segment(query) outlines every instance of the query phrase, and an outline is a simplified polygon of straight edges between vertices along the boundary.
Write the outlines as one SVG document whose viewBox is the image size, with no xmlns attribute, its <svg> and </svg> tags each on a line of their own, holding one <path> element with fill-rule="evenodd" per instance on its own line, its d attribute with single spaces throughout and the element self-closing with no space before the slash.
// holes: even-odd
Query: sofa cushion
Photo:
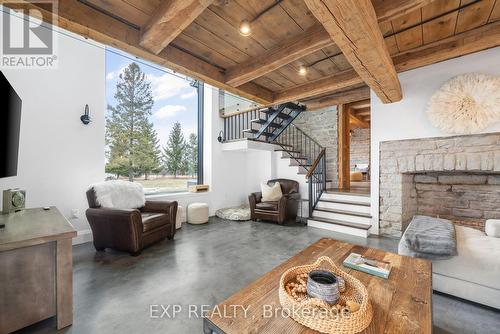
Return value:
<svg viewBox="0 0 500 334">
<path fill-rule="evenodd" d="M 143 228 L 143 232 L 147 232 L 155 229 L 168 223 L 168 215 L 161 213 L 141 213 L 142 219 Z"/>
<path fill-rule="evenodd" d="M 500 238 L 500 219 L 487 219 L 485 225 L 485 233 L 490 237 Z"/>
<path fill-rule="evenodd" d="M 256 205 L 256 209 L 260 210 L 271 211 L 278 211 L 278 202 L 276 201 L 272 201 L 274 202 L 265 202 L 257 203 Z"/>
<path fill-rule="evenodd" d="M 500 258 L 500 238 L 489 237 L 484 232 L 471 228 L 460 226 L 456 226 L 457 247 L 458 255 L 446 260 L 439 260 L 433 261 L 433 272 L 446 276 L 456 278 L 500 290 L 500 261 L 497 260 Z"/>
<path fill-rule="evenodd" d="M 263 202 L 271 202 L 278 201 L 283 195 L 281 187 L 279 182 L 275 182 L 274 184 L 270 185 L 269 185 L 265 183 L 261 183 L 262 201 Z"/>
</svg>

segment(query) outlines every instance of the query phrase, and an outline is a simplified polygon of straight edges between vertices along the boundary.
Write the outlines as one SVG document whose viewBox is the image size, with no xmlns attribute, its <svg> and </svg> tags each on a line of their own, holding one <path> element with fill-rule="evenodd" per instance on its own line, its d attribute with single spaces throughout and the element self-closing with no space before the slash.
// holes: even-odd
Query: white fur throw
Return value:
<svg viewBox="0 0 500 334">
<path fill-rule="evenodd" d="M 270 202 L 279 201 L 283 195 L 282 194 L 281 187 L 279 182 L 275 182 L 272 186 L 268 186 L 266 182 L 262 183 L 261 184 L 262 202 Z"/>
<path fill-rule="evenodd" d="M 142 207 L 145 205 L 145 196 L 142 185 L 138 183 L 118 180 L 109 181 L 98 183 L 91 186 L 95 192 L 98 204 L 102 207 L 120 209 L 134 209 Z"/>
</svg>

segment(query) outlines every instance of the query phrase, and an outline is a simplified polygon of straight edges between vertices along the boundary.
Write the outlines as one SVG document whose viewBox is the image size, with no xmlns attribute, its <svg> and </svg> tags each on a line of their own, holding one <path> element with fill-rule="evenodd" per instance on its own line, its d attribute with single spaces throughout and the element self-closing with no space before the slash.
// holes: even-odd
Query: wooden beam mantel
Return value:
<svg viewBox="0 0 500 334">
<path fill-rule="evenodd" d="M 362 79 L 377 95 L 385 103 L 397 102 L 402 99 L 402 92 L 398 77 L 378 24 L 374 8 L 370 0 L 305 0 L 306 4 L 313 14 L 329 33 L 332 39 L 342 51 L 344 55 Z"/>
<path fill-rule="evenodd" d="M 65 0 L 58 3 L 57 24 L 62 28 L 82 36 L 96 41 L 103 44 L 112 46 L 139 57 L 205 82 L 261 104 L 271 104 L 273 100 L 273 92 L 261 86 L 250 82 L 237 88 L 225 84 L 223 70 L 201 59 L 170 45 L 157 55 L 139 45 L 141 35 L 140 31 L 93 8 L 77 0 Z M 24 0 L 20 0 L 15 3 L 15 7 L 19 8 L 19 2 L 24 2 L 24 10 L 37 9 L 32 13 L 48 13 L 47 9 L 41 5 Z M 0 4 L 8 7 L 12 2 L 0 0 Z M 43 20 L 47 19 L 50 15 L 44 15 Z"/>
<path fill-rule="evenodd" d="M 163 1 L 156 12 L 141 30 L 142 32 L 140 43 L 141 46 L 156 54 L 158 54 L 203 12 L 214 0 L 168 0 Z"/>
<path fill-rule="evenodd" d="M 227 70 L 226 75 L 226 83 L 234 87 L 236 87 L 265 75 L 307 55 L 334 44 L 330 37 L 329 33 L 325 30 L 321 24 L 316 24 L 305 31 L 284 41 L 261 55 L 254 57 Z M 373 5 L 375 9 L 379 23 L 384 22 L 398 18 L 414 10 L 421 8 L 434 0 L 396 0 L 392 1 L 382 0 L 373 0 Z"/>
</svg>

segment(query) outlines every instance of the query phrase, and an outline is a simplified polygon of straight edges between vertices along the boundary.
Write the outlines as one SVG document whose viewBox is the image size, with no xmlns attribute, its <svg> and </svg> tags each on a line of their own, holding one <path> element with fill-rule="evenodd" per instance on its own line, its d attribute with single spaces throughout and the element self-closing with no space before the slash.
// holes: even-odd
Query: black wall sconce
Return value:
<svg viewBox="0 0 500 334">
<path fill-rule="evenodd" d="M 221 130 L 219 133 L 218 137 L 217 138 L 218 142 L 221 143 L 224 141 L 223 134 L 224 136 L 224 132 Z"/>
<path fill-rule="evenodd" d="M 81 122 L 85 125 L 88 125 L 91 121 L 89 113 L 89 107 L 87 103 L 85 106 L 84 114 L 80 117 Z"/>
</svg>

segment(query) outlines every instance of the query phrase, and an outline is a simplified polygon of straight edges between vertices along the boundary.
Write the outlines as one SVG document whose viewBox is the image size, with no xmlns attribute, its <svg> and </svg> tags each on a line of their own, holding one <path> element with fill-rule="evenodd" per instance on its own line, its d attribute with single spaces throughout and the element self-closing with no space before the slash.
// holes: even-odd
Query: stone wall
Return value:
<svg viewBox="0 0 500 334">
<path fill-rule="evenodd" d="M 332 107 L 310 112 L 309 111 L 303 112 L 295 119 L 293 123 L 322 146 L 326 148 L 327 179 L 332 181 L 332 187 L 336 187 L 338 183 L 338 133 L 337 112 L 336 107 Z"/>
<path fill-rule="evenodd" d="M 482 210 L 481 219 L 497 216 L 496 210 L 491 210 L 500 191 L 500 186 L 495 184 L 500 178 L 492 176 L 500 173 L 500 133 L 489 134 L 382 142 L 380 146 L 380 194 L 379 219 L 380 233 L 399 237 L 413 215 L 418 212 L 428 212 L 424 204 L 431 199 L 432 194 L 424 194 L 425 189 L 433 188 L 441 195 L 447 189 L 453 192 L 453 187 L 443 182 L 450 182 L 450 176 L 457 182 L 454 189 L 457 194 L 446 193 L 455 199 L 463 193 L 464 198 L 478 196 L 482 200 L 464 202 L 462 208 L 457 207 L 451 208 L 451 216 L 458 218 L 462 217 L 473 219 L 474 215 L 479 216 L 479 211 L 473 210 Z M 426 176 L 430 176 L 429 180 L 433 180 L 435 173 L 440 173 L 435 184 L 425 184 L 421 182 Z M 473 180 L 484 182 L 479 184 L 462 184 Z M 419 180 L 419 190 L 414 185 L 414 176 Z M 481 174 L 482 178 L 472 178 L 477 174 Z M 451 206 L 459 206 L 459 200 Z M 434 197 L 436 202 L 441 197 Z M 438 180 L 441 174 L 441 182 Z M 427 173 L 423 175 L 413 175 Z M 420 206 L 418 196 L 420 196 Z"/>
<path fill-rule="evenodd" d="M 350 145 L 350 169 L 353 171 L 356 164 L 370 164 L 370 128 L 355 128 L 351 130 Z"/>
<path fill-rule="evenodd" d="M 415 175 L 414 179 L 416 191 L 417 209 L 417 214 L 428 215 L 437 215 L 442 218 L 464 220 L 471 220 L 475 221 L 493 218 L 500 218 L 500 176 L 496 175 L 477 174 L 467 173 L 426 173 L 428 174 Z"/>
</svg>

